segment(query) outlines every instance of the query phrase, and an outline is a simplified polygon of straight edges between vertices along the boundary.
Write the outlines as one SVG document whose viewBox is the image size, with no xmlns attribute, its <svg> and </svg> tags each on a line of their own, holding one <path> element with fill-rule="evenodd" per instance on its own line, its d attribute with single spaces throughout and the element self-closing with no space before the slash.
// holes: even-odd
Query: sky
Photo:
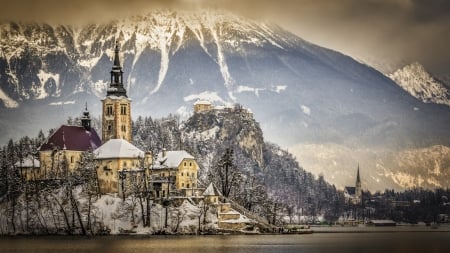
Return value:
<svg viewBox="0 0 450 253">
<path fill-rule="evenodd" d="M 60 24 L 80 24 L 104 22 L 113 18 L 145 13 L 155 9 L 193 10 L 203 8 L 224 9 L 254 19 L 275 23 L 306 40 L 316 44 L 342 52 L 376 67 L 385 72 L 389 72 L 403 65 L 416 61 L 424 65 L 427 70 L 438 77 L 450 79 L 450 51 L 448 47 L 450 36 L 450 1 L 446 0 L 279 0 L 162 0 L 155 1 L 141 0 L 78 0 L 74 1 L 52 0 L 17 0 L 4 2 L 1 0 L 0 21 L 46 22 Z"/>
</svg>

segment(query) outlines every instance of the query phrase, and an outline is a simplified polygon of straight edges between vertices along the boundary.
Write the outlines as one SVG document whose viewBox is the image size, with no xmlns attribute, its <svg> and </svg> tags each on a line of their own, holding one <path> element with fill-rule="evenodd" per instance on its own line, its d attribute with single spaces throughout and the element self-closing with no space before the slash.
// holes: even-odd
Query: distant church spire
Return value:
<svg viewBox="0 0 450 253">
<path fill-rule="evenodd" d="M 115 52 L 113 64 L 111 72 L 111 81 L 110 86 L 107 90 L 107 96 L 123 96 L 127 97 L 126 91 L 123 85 L 123 73 L 122 68 L 120 64 L 119 51 L 119 44 L 117 41 L 115 47 Z"/>
<path fill-rule="evenodd" d="M 357 176 L 356 183 L 357 185 L 361 183 L 360 179 L 359 164 L 358 162 L 357 172 Z"/>
<path fill-rule="evenodd" d="M 362 190 L 360 177 L 359 166 L 359 162 L 358 164 L 357 171 L 357 175 L 355 189 L 355 199 L 356 197 L 355 203 L 359 203 L 358 204 L 362 203 Z"/>
</svg>

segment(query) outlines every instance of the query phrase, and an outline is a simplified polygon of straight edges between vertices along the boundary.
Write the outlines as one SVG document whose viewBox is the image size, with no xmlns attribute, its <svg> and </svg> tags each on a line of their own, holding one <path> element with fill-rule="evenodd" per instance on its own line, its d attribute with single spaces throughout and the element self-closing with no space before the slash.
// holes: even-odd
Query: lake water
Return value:
<svg viewBox="0 0 450 253">
<path fill-rule="evenodd" d="M 329 252 L 338 253 L 342 252 L 351 253 L 392 253 L 399 252 L 410 253 L 414 252 L 433 253 L 441 253 L 450 252 L 450 232 L 395 232 L 391 233 L 319 233 L 304 235 L 238 235 L 216 236 L 153 236 L 149 237 L 137 236 L 115 236 L 88 238 L 82 237 L 9 237 L 0 238 L 0 253 L 19 252 L 37 252 L 48 253 L 53 252 L 63 253 L 68 252 L 125 253 L 142 253 L 146 252 L 165 253 L 171 252 L 178 253 L 226 253 L 230 252 L 237 253 L 275 252 L 288 253 L 300 253 L 305 252 L 310 253 Z"/>
</svg>

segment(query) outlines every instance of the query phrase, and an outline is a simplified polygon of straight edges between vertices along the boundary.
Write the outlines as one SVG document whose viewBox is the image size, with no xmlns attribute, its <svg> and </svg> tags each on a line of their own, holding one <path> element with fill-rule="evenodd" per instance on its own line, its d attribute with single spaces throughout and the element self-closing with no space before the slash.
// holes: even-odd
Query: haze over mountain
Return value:
<svg viewBox="0 0 450 253">
<path fill-rule="evenodd" d="M 400 172 L 415 180 L 422 173 L 392 162 L 407 150 L 416 150 L 418 158 L 427 153 L 429 149 L 441 144 L 444 151 L 450 144 L 448 128 L 450 121 L 450 110 L 448 106 L 422 102 L 411 95 L 382 73 L 345 55 L 310 43 L 275 25 L 252 21 L 229 13 L 207 11 L 189 12 L 158 11 L 147 15 L 115 20 L 109 23 L 83 26 L 51 25 L 40 23 L 4 23 L 0 25 L 1 43 L 0 68 L 0 98 L 3 103 L 1 118 L 1 142 L 27 134 L 36 134 L 40 128 L 56 127 L 69 116 L 79 116 L 86 101 L 94 115 L 98 115 L 101 107 L 100 100 L 106 92 L 115 41 L 120 42 L 121 56 L 128 93 L 133 100 L 133 116 L 146 115 L 158 117 L 173 113 L 188 115 L 196 99 L 207 99 L 216 104 L 240 103 L 252 110 L 268 140 L 291 148 L 304 168 L 317 174 L 324 173 L 326 179 L 338 186 L 353 184 L 357 163 L 362 167 L 363 186 L 374 189 L 406 187 L 404 182 L 395 179 Z M 421 186 L 446 186 L 450 165 L 444 162 L 438 177 L 430 179 L 438 184 L 419 181 Z M 342 161 L 326 156 L 341 153 Z M 440 163 L 443 158 L 434 156 L 423 159 L 434 159 Z M 361 149 L 365 154 L 357 155 Z"/>
</svg>

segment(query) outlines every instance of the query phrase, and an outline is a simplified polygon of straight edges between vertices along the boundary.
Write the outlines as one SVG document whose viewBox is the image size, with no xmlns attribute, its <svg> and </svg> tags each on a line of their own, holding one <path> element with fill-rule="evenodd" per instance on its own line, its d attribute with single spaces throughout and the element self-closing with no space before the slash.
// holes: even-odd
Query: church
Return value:
<svg viewBox="0 0 450 253">
<path fill-rule="evenodd" d="M 116 193 L 125 198 L 131 182 L 138 180 L 144 182 L 155 199 L 167 198 L 174 195 L 181 196 L 202 196 L 197 181 L 199 167 L 194 157 L 184 150 L 174 151 L 163 150 L 158 155 L 143 151 L 131 144 L 132 136 L 131 100 L 127 95 L 123 82 L 123 71 L 120 63 L 119 52 L 119 45 L 116 43 L 112 68 L 110 72 L 110 83 L 106 91 L 106 97 L 102 99 L 102 116 L 101 139 L 91 124 L 90 116 L 86 106 L 81 119 L 81 125 L 62 125 L 39 147 L 39 169 L 32 165 L 24 168 L 34 173 L 29 179 L 49 180 L 61 178 L 69 171 L 74 171 L 79 168 L 79 163 L 83 152 L 90 151 L 94 154 L 100 194 Z"/>
<path fill-rule="evenodd" d="M 362 203 L 362 192 L 360 176 L 359 168 L 359 164 L 358 163 L 357 172 L 355 187 L 350 186 L 346 186 L 344 189 L 344 195 L 346 203 L 350 203 L 356 205 L 358 205 Z"/>
</svg>

